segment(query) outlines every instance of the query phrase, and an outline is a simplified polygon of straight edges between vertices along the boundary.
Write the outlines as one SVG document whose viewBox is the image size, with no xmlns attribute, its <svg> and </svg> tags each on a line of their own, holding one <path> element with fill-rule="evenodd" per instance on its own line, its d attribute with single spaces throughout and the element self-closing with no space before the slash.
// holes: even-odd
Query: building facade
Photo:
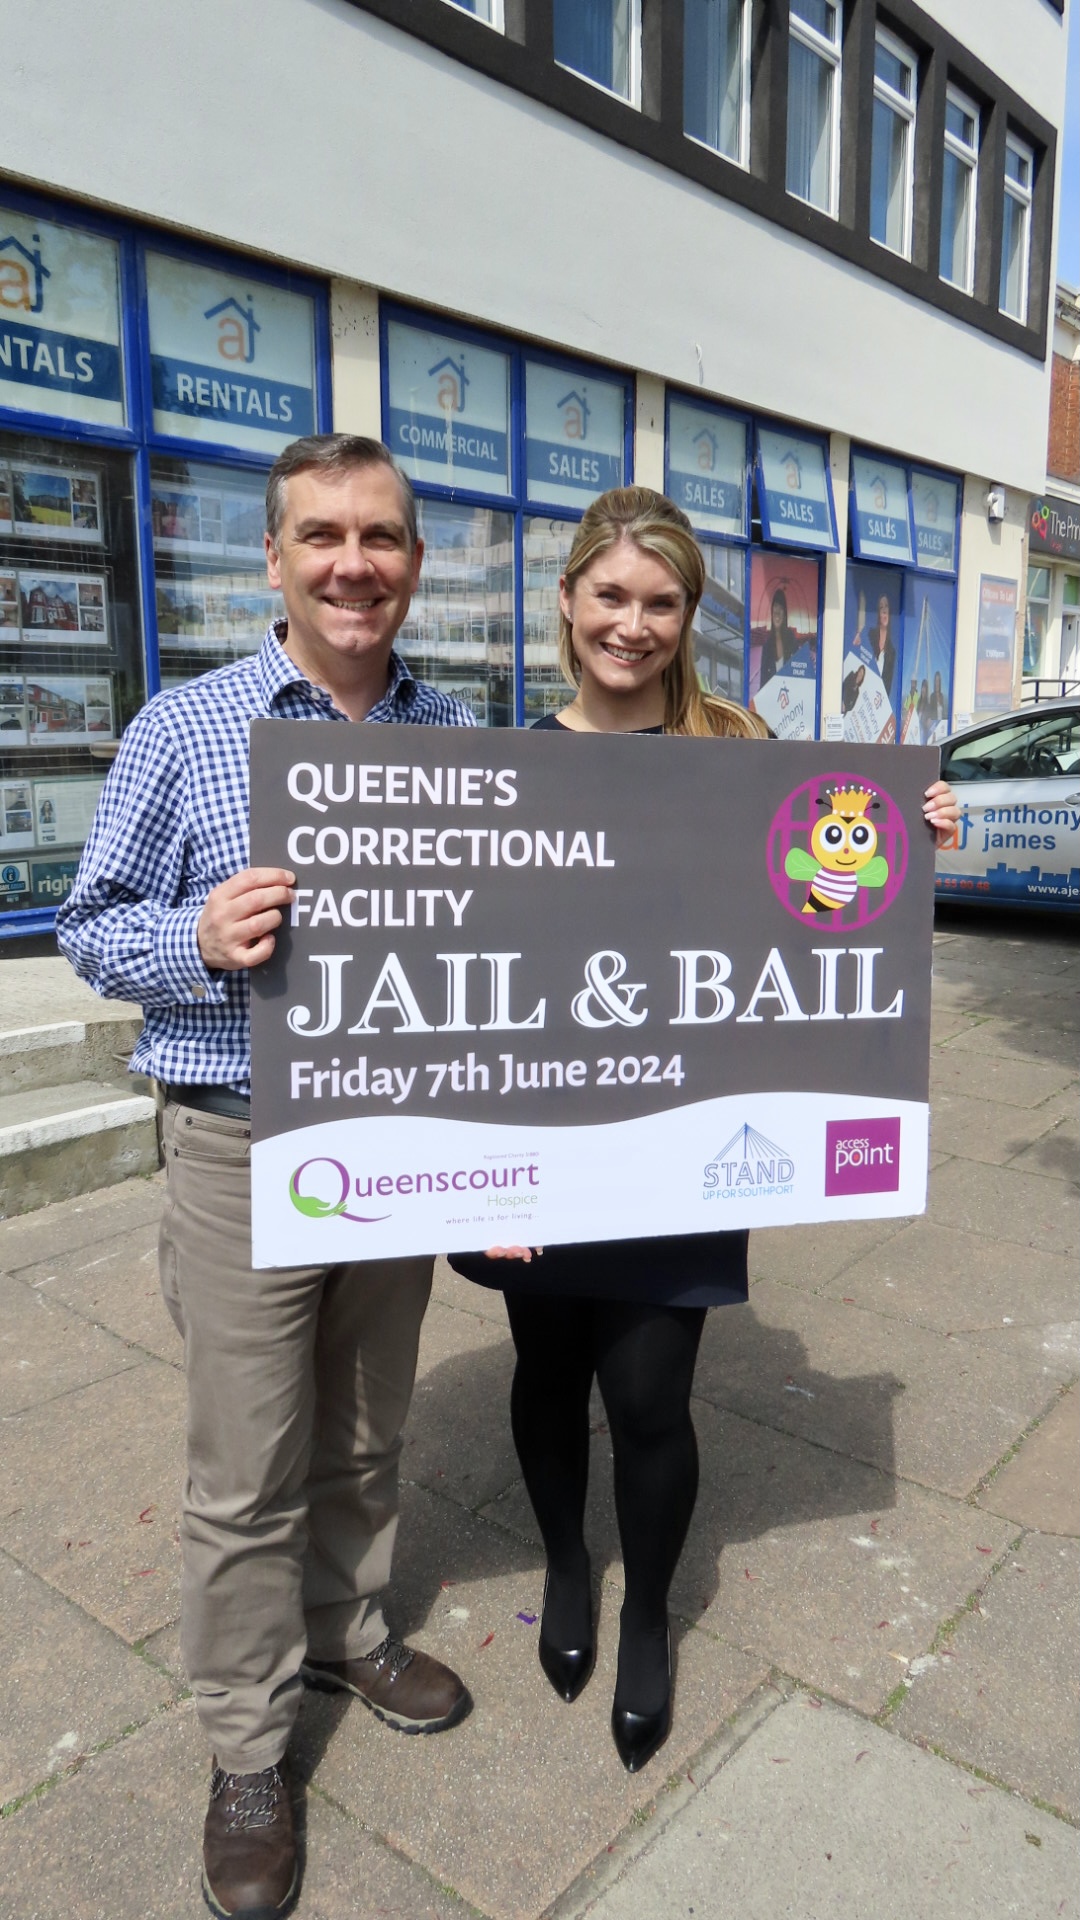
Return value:
<svg viewBox="0 0 1080 1920">
<path fill-rule="evenodd" d="M 1075 290 L 1060 284 L 1056 289 L 1045 488 L 1031 501 L 1023 647 L 1024 696 L 1036 699 L 1075 692 L 1080 686 L 1080 297 Z"/>
<path fill-rule="evenodd" d="M 44 928 L 68 886 L 121 728 L 146 698 L 257 644 L 274 607 L 261 562 L 261 493 L 271 459 L 297 433 L 332 428 L 384 436 L 417 484 L 428 556 L 401 646 L 419 673 L 469 700 L 482 724 L 519 725 L 563 703 L 555 650 L 558 576 L 578 518 L 597 491 L 633 479 L 671 492 L 695 523 L 710 575 L 696 630 L 702 680 L 758 707 L 781 737 L 923 742 L 1020 699 L 1022 635 L 1034 617 L 1027 549 L 1034 499 L 1043 496 L 1055 307 L 1051 270 L 1065 73 L 1065 0 L 757 0 L 199 0 L 111 0 L 108 36 L 92 8 L 65 15 L 0 0 L 7 63 L 33 79 L 11 93 L 0 143 L 0 935 Z"/>
</svg>

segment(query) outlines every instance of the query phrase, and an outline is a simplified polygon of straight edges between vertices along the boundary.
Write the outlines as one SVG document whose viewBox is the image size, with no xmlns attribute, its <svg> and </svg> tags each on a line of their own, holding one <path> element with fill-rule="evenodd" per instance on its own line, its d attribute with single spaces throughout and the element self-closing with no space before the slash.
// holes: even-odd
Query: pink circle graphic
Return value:
<svg viewBox="0 0 1080 1920">
<path fill-rule="evenodd" d="M 886 912 L 901 890 L 908 866 L 908 834 L 900 808 L 880 784 L 840 770 L 817 775 L 796 788 L 779 807 L 770 826 L 767 843 L 767 866 L 774 893 L 787 912 L 817 933 L 828 930 L 857 931 Z M 874 829 L 877 843 L 873 858 L 860 871 L 880 884 L 856 884 L 853 895 L 834 905 L 821 904 L 847 892 L 851 883 L 846 872 L 838 878 L 811 847 L 812 830 L 834 810 L 834 795 L 868 796 L 864 816 Z M 859 802 L 850 798 L 842 806 L 846 816 L 863 812 Z"/>
</svg>

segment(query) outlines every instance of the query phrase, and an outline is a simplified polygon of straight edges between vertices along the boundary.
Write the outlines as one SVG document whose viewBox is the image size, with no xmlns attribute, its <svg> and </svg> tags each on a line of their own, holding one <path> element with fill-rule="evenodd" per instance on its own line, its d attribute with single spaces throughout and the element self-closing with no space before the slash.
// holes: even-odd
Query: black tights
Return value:
<svg viewBox="0 0 1080 1920">
<path fill-rule="evenodd" d="M 603 1397 L 613 1449 L 615 1498 L 625 1578 L 615 1705 L 645 1714 L 660 1709 L 667 1687 L 667 1595 L 692 1517 L 698 1487 L 698 1455 L 689 1402 L 705 1310 L 565 1297 L 545 1297 L 507 1291 L 507 1310 L 517 1355 L 511 1398 L 512 1429 L 525 1483 L 538 1520 L 548 1560 L 549 1582 L 545 1621 L 547 1637 L 555 1646 L 585 1645 L 589 1631 L 588 1558 L 583 1540 L 589 1459 L 589 1399 L 594 1375 Z"/>
</svg>

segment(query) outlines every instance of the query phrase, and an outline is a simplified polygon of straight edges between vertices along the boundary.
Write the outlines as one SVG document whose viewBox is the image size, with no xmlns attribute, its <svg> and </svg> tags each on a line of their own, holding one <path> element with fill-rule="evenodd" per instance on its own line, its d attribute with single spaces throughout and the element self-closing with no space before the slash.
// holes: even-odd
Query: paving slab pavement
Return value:
<svg viewBox="0 0 1080 1920">
<path fill-rule="evenodd" d="M 511 1351 L 501 1298 L 438 1267 L 403 1462 L 405 1482 L 391 1614 L 395 1627 L 461 1669 L 476 1703 L 464 1726 L 434 1741 L 401 1740 L 345 1699 L 305 1695 L 295 1746 L 298 1801 L 308 1829 L 308 1864 L 296 1920 L 562 1920 L 744 1915 L 750 1920 L 939 1920 L 1078 1914 L 1075 1642 L 1080 1348 L 1075 1278 L 1078 933 L 1068 929 L 954 915 L 936 935 L 933 1170 L 928 1216 L 754 1236 L 751 1304 L 710 1316 L 695 1387 L 703 1490 L 671 1598 L 679 1677 L 673 1738 L 642 1776 L 623 1774 L 608 1729 L 622 1583 L 604 1410 L 595 1403 L 589 1526 L 599 1615 L 599 1669 L 572 1709 L 555 1699 L 535 1662 L 544 1562 L 507 1427 Z M 15 1698 L 0 1736 L 0 1915 L 22 1920 L 170 1920 L 202 1912 L 196 1872 L 207 1764 L 179 1660 L 176 1507 L 183 1466 L 180 1350 L 153 1275 L 161 1182 L 145 1178 L 0 1224 L 0 1650 Z"/>
</svg>

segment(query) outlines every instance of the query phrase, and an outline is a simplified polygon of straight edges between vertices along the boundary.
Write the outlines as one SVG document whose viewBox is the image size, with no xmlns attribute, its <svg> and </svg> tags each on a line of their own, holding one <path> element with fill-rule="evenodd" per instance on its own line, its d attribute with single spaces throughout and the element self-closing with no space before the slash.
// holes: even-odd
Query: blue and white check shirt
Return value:
<svg viewBox="0 0 1080 1920">
<path fill-rule="evenodd" d="M 308 681 L 284 651 L 285 621 L 270 626 L 257 653 L 153 698 L 131 721 L 103 790 L 71 893 L 57 913 L 57 940 L 76 970 L 99 994 L 142 1002 L 145 1023 L 129 1067 L 168 1083 L 221 1085 L 250 1092 L 250 974 L 206 969 L 199 949 L 196 928 L 210 889 L 249 866 L 249 724 L 255 718 L 344 721 L 328 693 Z M 477 724 L 467 706 L 414 678 L 399 655 L 391 653 L 388 691 L 366 717 L 368 722 L 466 727 Z"/>
</svg>

